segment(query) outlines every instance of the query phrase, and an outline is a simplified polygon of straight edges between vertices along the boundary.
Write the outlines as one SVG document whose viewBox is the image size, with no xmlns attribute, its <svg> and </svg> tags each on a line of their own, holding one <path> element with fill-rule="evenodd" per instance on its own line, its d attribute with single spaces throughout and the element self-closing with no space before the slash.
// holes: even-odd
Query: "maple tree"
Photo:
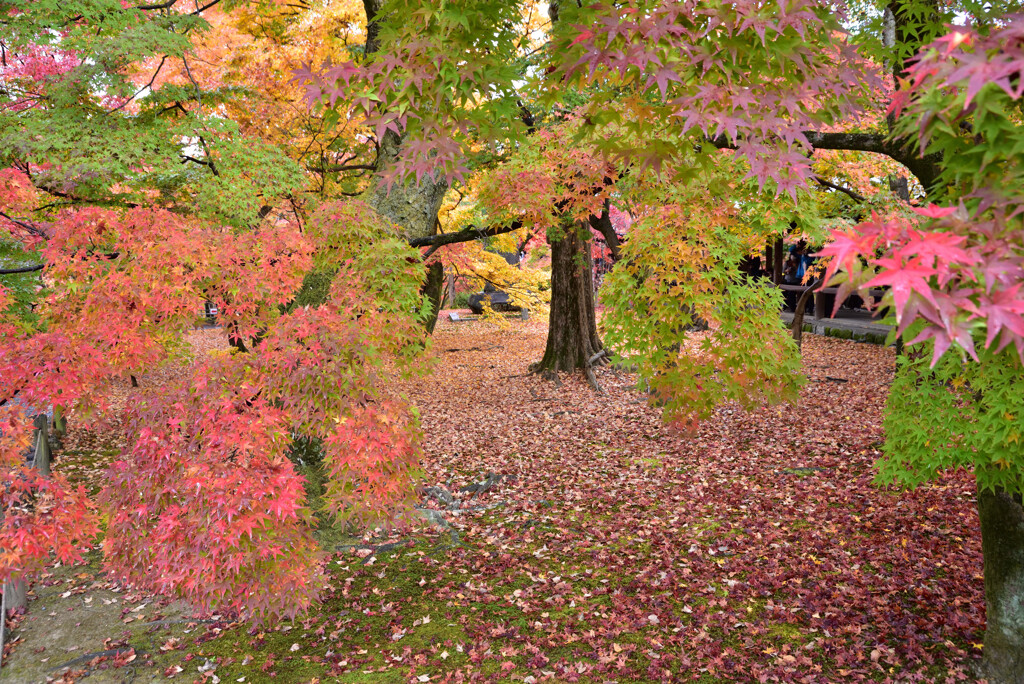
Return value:
<svg viewBox="0 0 1024 684">
<path fill-rule="evenodd" d="M 54 550 L 62 560 L 74 560 L 98 530 L 94 506 L 59 474 L 48 481 L 25 467 L 24 454 L 32 423 L 23 408 L 53 406 L 82 420 L 106 416 L 102 390 L 109 382 L 138 375 L 180 354 L 180 340 L 209 301 L 238 348 L 247 351 L 207 362 L 135 407 L 122 460 L 115 464 L 98 502 L 108 519 L 104 545 L 107 562 L 119 575 L 142 586 L 189 599 L 209 610 L 231 610 L 256 619 L 297 614 L 317 598 L 319 557 L 311 536 L 303 480 L 288 458 L 294 434 L 322 443 L 331 482 L 327 505 L 339 520 L 390 521 L 410 503 L 419 449 L 418 425 L 404 402 L 383 384 L 382 376 L 416 369 L 425 347 L 419 322 L 425 315 L 418 255 L 390 224 L 361 202 L 326 203 L 297 222 L 268 211 L 300 190 L 306 178 L 289 158 L 259 140 L 242 136 L 220 107 L 234 92 L 201 88 L 190 65 L 190 37 L 209 28 L 199 10 L 118 3 L 7 3 L 3 39 L 5 84 L 3 231 L 42 256 L 45 290 L 36 297 L 34 317 L 26 318 L 2 289 L 4 522 L 1 576 L 18 578 L 35 569 Z M 314 309 L 294 304 L 310 271 L 337 276 Z M 157 79 L 170 61 L 183 78 Z M 77 141 L 69 144 L 39 132 L 56 129 Z"/>
<path fill-rule="evenodd" d="M 721 32 L 708 35 L 707 24 L 678 16 L 685 10 L 675 4 L 659 6 L 645 15 L 591 8 L 606 19 L 581 21 L 571 45 L 578 45 L 579 61 L 566 60 L 568 73 L 611 74 L 643 91 L 660 90 L 660 98 L 638 103 L 667 121 L 676 116 L 683 128 L 697 127 L 715 147 L 734 148 L 750 164 L 749 176 L 790 194 L 810 174 L 808 163 L 793 150 L 843 145 L 884 153 L 906 164 L 933 198 L 959 203 L 961 208 L 921 210 L 933 225 L 925 232 L 899 221 L 875 221 L 845 233 L 822 253 L 835 258 L 828 275 L 840 264 L 857 274 L 861 256 L 878 271 L 859 284 L 890 287 L 885 302 L 893 306 L 899 332 L 912 332 L 911 346 L 931 339 L 936 361 L 954 342 L 976 362 L 948 361 L 945 376 L 920 358 L 905 362 L 889 402 L 887 455 L 881 476 L 912 484 L 946 467 L 973 466 L 977 475 L 984 547 L 989 626 L 983 667 L 991 681 L 1017 681 L 1024 636 L 1020 611 L 1022 561 L 1019 459 L 1008 455 L 1006 445 L 1016 443 L 1020 412 L 1004 388 L 1021 380 L 1020 363 L 1004 349 L 1018 339 L 1021 322 L 1018 202 L 1008 189 L 1018 187 L 1019 102 L 1019 19 L 1010 15 L 977 32 L 959 28 L 928 47 L 921 42 L 943 30 L 938 12 L 925 13 L 925 23 L 908 26 L 911 9 L 897 6 L 893 14 L 903 44 L 922 49 L 911 67 L 898 58 L 894 69 L 901 86 L 890 109 L 891 137 L 821 131 L 834 110 L 847 117 L 856 92 L 844 88 L 846 60 L 812 62 L 834 52 L 770 54 L 762 69 L 747 71 L 747 63 L 705 62 L 701 87 L 689 89 L 691 63 L 665 64 L 667 56 L 639 46 L 672 46 L 677 54 L 730 49 Z M 740 19 L 721 15 L 740 8 L 704 9 L 710 25 L 730 27 L 727 37 L 742 41 L 744 32 L 784 34 L 788 26 L 799 25 L 805 41 L 813 40 L 815 26 L 829 30 L 809 4 L 767 23 L 755 12 Z M 816 76 L 811 90 L 800 81 L 763 79 L 774 58 L 781 64 L 797 55 L 804 63 L 804 74 Z M 618 148 L 616 138 L 608 140 L 610 150 L 656 166 L 681 158 L 682 150 Z M 838 111 L 823 105 L 823 87 L 831 82 L 838 87 Z M 924 411 L 938 418 L 923 429 L 916 417 Z M 788 98 L 792 104 L 780 120 L 777 105 Z M 713 78 L 730 78 L 728 88 L 716 90 Z M 975 350 L 974 335 L 984 337 L 984 352 Z M 964 442 L 967 434 L 981 434 L 980 442 Z M 757 73 L 757 83 L 748 86 L 742 79 Z M 948 393 L 946 381 L 967 394 Z M 594 102 L 594 117 L 609 110 Z M 962 401 L 973 399 L 973 408 L 966 412 Z M 751 96 L 737 105 L 735 94 Z M 816 107 L 805 109 L 810 95 Z M 849 279 L 841 293 L 858 281 Z"/>
<path fill-rule="evenodd" d="M 984 671 L 993 681 L 1012 681 L 1024 668 L 1024 633 L 1019 599 L 1024 593 L 1024 511 L 1021 499 L 1024 481 L 1019 442 L 1024 426 L 1019 386 L 1024 379 L 1024 301 L 1020 294 L 1024 272 L 1024 227 L 1021 223 L 1020 164 L 1022 90 L 1018 76 L 1022 60 L 1024 22 L 1015 17 L 989 31 L 961 27 L 930 44 L 907 70 L 906 84 L 891 107 L 901 134 L 916 137 L 922 153 L 942 158 L 939 186 L 931 194 L 946 207 L 933 204 L 917 210 L 917 221 L 874 220 L 837 235 L 825 253 L 834 257 L 828 271 L 845 270 L 842 288 L 887 284 L 897 330 L 925 349 L 902 360 L 888 405 L 886 449 L 879 476 L 912 486 L 950 467 L 972 468 L 976 476 L 984 551 L 988 627 L 986 632 Z"/>
<path fill-rule="evenodd" d="M 490 221 L 500 224 L 521 224 L 544 236 L 551 249 L 551 302 L 548 342 L 544 355 L 534 368 L 545 373 L 583 369 L 595 387 L 592 368 L 604 354 L 604 346 L 598 336 L 594 302 L 595 292 L 593 281 L 591 219 L 601 216 L 617 173 L 605 160 L 568 144 L 578 123 L 568 121 L 536 132 L 520 148 L 511 160 L 488 174 L 481 187 L 481 201 L 488 208 Z"/>
</svg>

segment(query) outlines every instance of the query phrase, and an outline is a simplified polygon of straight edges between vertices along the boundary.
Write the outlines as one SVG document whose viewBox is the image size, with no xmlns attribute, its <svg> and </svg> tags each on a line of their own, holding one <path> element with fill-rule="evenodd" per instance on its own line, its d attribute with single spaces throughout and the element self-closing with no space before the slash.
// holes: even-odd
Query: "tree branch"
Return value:
<svg viewBox="0 0 1024 684">
<path fill-rule="evenodd" d="M 197 9 L 190 14 L 194 15 L 198 15 L 204 11 L 218 4 L 221 0 L 212 0 L 209 3 Z"/>
<path fill-rule="evenodd" d="M 803 134 L 814 149 L 870 152 L 885 155 L 902 164 L 916 176 L 926 190 L 932 189 L 938 179 L 940 171 L 938 164 L 939 159 L 937 155 L 920 156 L 909 147 L 889 139 L 886 135 L 878 133 L 845 133 L 808 131 Z M 706 140 L 719 149 L 737 149 L 736 143 L 729 140 L 724 134 Z"/>
<path fill-rule="evenodd" d="M 478 228 L 472 225 L 456 233 L 446 233 L 410 239 L 407 243 L 414 247 L 439 247 L 444 245 L 471 241 L 515 231 L 523 227 L 522 221 L 518 220 L 506 226 L 501 226 L 485 228 Z"/>
<path fill-rule="evenodd" d="M 182 163 L 185 163 L 186 161 L 195 163 L 199 165 L 207 166 L 211 166 L 211 162 L 206 161 L 198 159 L 194 157 L 187 155 L 182 155 Z"/>
<path fill-rule="evenodd" d="M 823 186 L 843 193 L 847 195 L 857 202 L 862 202 L 866 201 L 866 198 L 858 193 L 848 188 L 834 184 L 826 180 L 819 176 L 815 176 L 814 178 L 816 182 Z"/>
<path fill-rule="evenodd" d="M 152 10 L 168 9 L 174 6 L 179 0 L 167 0 L 164 2 L 155 4 L 147 5 L 141 5 L 136 7 L 136 9 L 145 11 Z"/>
<path fill-rule="evenodd" d="M 0 269 L 0 275 L 6 275 L 26 273 L 43 270 L 45 264 L 33 264 L 35 265 L 12 269 Z"/>
<path fill-rule="evenodd" d="M 37 225 L 23 220 L 17 219 L 1 211 L 0 212 L 0 217 L 4 218 L 34 235 L 42 237 L 46 237 L 46 233 L 44 229 Z"/>
<path fill-rule="evenodd" d="M 138 90 L 132 97 L 127 99 L 125 102 L 109 112 L 108 115 L 118 111 L 126 106 L 147 89 L 151 89 L 157 77 L 165 63 L 168 57 L 164 55 L 161 60 L 148 83 Z"/>
<path fill-rule="evenodd" d="M 618 236 L 615 232 L 610 217 L 610 199 L 606 199 L 602 212 L 600 216 L 592 215 L 589 218 L 589 223 L 592 228 L 601 234 L 611 253 L 612 261 L 615 262 L 619 261 L 621 255 L 620 248 L 620 242 Z"/>
<path fill-rule="evenodd" d="M 317 167 L 306 167 L 310 172 L 317 173 L 333 173 L 354 170 L 376 170 L 376 165 L 372 164 L 336 164 L 334 165 L 328 165 Z"/>
<path fill-rule="evenodd" d="M 47 264 L 33 264 L 31 265 L 14 269 L 0 269 L 0 275 L 6 275 L 32 272 L 42 270 Z M 100 255 L 108 261 L 111 261 L 120 257 L 122 253 L 118 252 L 113 252 Z M 82 257 L 83 261 L 86 257 Z"/>
</svg>

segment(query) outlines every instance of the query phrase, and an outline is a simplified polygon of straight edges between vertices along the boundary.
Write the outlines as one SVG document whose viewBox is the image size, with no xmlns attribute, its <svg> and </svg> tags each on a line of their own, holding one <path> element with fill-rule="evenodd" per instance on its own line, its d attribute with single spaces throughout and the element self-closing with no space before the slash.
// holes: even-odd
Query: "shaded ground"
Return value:
<svg viewBox="0 0 1024 684">
<path fill-rule="evenodd" d="M 671 432 L 634 388 L 635 377 L 603 368 L 598 377 L 607 394 L 594 394 L 582 378 L 568 378 L 560 387 L 524 372 L 543 353 L 544 322 L 514 323 L 503 331 L 481 323 L 441 323 L 435 335 L 440 364 L 434 376 L 408 388 L 422 410 L 428 456 L 425 466 L 437 497 L 426 500 L 439 524 L 396 538 L 367 538 L 331 560 L 332 591 L 321 608 L 306 620 L 263 631 L 222 624 L 189 625 L 148 669 L 135 660 L 135 682 L 165 673 L 187 681 L 238 682 L 578 681 L 583 682 L 738 681 L 936 681 L 965 679 L 971 662 L 978 656 L 984 619 L 979 538 L 971 477 L 959 473 L 909 494 L 878 488 L 872 482 L 881 411 L 893 363 L 891 349 L 813 336 L 805 337 L 804 358 L 809 381 L 797 406 L 766 408 L 749 413 L 725 407 L 693 437 Z M 27 629 L 11 660 L 47 657 Z M 133 632 L 125 644 L 150 653 L 157 640 Z M 493 473 L 487 492 L 458 492 Z M 119 638 L 124 625 L 114 621 L 99 639 Z M 451 492 L 459 506 L 440 502 Z M 85 589 L 97 602 L 101 589 Z M 335 534 L 331 546 L 347 542 Z"/>
</svg>

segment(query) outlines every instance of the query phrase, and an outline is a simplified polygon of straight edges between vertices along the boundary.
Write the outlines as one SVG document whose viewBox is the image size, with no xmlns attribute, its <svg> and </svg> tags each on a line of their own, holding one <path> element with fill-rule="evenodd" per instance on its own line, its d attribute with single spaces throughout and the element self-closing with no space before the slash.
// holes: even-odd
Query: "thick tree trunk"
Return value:
<svg viewBox="0 0 1024 684">
<path fill-rule="evenodd" d="M 992 684 L 1024 684 L 1024 510 L 1021 493 L 1014 494 L 1003 491 L 984 491 L 978 490 L 978 505 L 982 536 L 987 623 L 984 644 L 981 674 Z"/>
<path fill-rule="evenodd" d="M 546 350 L 541 361 L 533 367 L 535 371 L 545 373 L 583 369 L 596 387 L 592 369 L 604 348 L 597 332 L 594 304 L 592 266 L 588 225 L 574 225 L 564 230 L 564 235 L 557 241 L 550 241 L 552 262 L 551 302 Z"/>
<path fill-rule="evenodd" d="M 439 262 L 435 261 L 428 266 L 426 281 L 421 289 L 421 293 L 428 298 L 431 304 L 431 309 L 424 324 L 428 334 L 432 334 L 434 329 L 441 306 L 444 283 L 444 272 L 443 265 Z"/>
<path fill-rule="evenodd" d="M 389 188 L 380 175 L 375 175 L 362 197 L 377 213 L 403 228 L 409 240 L 434 235 L 439 209 L 449 186 L 440 169 L 436 169 L 432 175 L 423 176 L 419 183 L 414 179 L 408 179 L 401 184 L 395 183 Z M 377 167 L 378 174 L 394 164 L 401 152 L 402 138 L 389 130 L 381 141 Z"/>
</svg>

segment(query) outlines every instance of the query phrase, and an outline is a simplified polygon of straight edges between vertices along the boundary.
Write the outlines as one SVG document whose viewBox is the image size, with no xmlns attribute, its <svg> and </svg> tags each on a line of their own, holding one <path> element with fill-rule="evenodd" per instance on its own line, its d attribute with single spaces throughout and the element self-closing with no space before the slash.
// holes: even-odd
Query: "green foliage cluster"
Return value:
<svg viewBox="0 0 1024 684">
<path fill-rule="evenodd" d="M 601 292 L 606 308 L 604 323 L 607 343 L 616 353 L 638 363 L 639 375 L 664 405 L 667 418 L 685 423 L 708 417 L 717 405 L 730 400 L 747 406 L 793 398 L 801 383 L 799 352 L 777 314 L 782 305 L 782 292 L 764 281 L 747 281 L 740 271 L 740 260 L 764 243 L 764 234 L 748 225 L 732 204 L 716 199 L 712 188 L 684 186 L 671 190 L 670 202 L 640 218 L 632 227 L 620 261 L 606 278 Z"/>
<path fill-rule="evenodd" d="M 1024 376 L 1019 359 L 1011 354 L 980 350 L 980 362 L 964 362 L 957 355 L 947 354 L 931 369 L 927 354 L 902 357 L 886 406 L 884 456 L 879 462 L 879 480 L 913 486 L 932 479 L 944 470 L 952 468 L 974 468 L 980 487 L 1024 491 L 1024 461 L 1020 457 L 1024 442 Z"/>
<path fill-rule="evenodd" d="M 32 312 L 34 304 L 38 297 L 42 284 L 39 271 L 20 274 L 11 274 L 3 276 L 2 285 L 11 297 L 12 310 L 8 312 L 27 322 L 32 322 L 35 318 Z M 38 262 L 38 255 L 24 250 L 21 245 L 9 240 L 0 240 L 0 268 L 13 269 Z"/>
<path fill-rule="evenodd" d="M 239 226 L 250 225 L 263 207 L 300 191 L 307 181 L 301 169 L 274 146 L 241 134 L 239 126 L 217 110 L 223 102 L 253 96 L 243 89 L 220 86 L 202 87 L 191 75 L 196 64 L 191 42 L 209 30 L 210 24 L 198 13 L 144 10 L 115 0 L 78 0 L 73 2 L 9 0 L 0 3 L 0 15 L 5 17 L 0 37 L 11 63 L 24 60 L 53 72 L 42 78 L 8 72 L 0 102 L 9 112 L 0 118 L 0 164 L 26 169 L 35 184 L 67 202 L 122 206 L 158 204 Z M 186 72 L 186 83 L 163 82 L 171 70 Z M 139 71 L 153 75 L 154 83 L 139 87 Z"/>
</svg>

